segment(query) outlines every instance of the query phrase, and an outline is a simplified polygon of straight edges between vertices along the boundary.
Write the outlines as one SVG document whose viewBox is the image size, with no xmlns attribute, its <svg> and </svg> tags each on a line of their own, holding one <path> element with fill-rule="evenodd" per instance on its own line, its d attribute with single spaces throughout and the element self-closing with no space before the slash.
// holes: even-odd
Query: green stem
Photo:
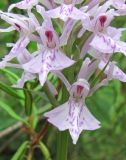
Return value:
<svg viewBox="0 0 126 160">
<path fill-rule="evenodd" d="M 67 160 L 68 146 L 68 131 L 64 131 L 62 132 L 58 132 L 57 143 L 57 160 Z"/>
<path fill-rule="evenodd" d="M 27 91 L 29 90 L 24 90 L 25 100 L 25 111 L 26 115 L 30 117 L 32 113 L 33 101 L 33 100 L 31 92 Z M 31 88 L 30 87 L 30 83 L 27 82 L 27 84 L 26 82 L 24 87 L 27 89 Z"/>
<path fill-rule="evenodd" d="M 57 160 L 67 160 L 68 146 L 68 138 L 69 134 L 68 131 L 64 131 L 56 133 L 58 134 L 57 137 L 57 158 L 56 156 Z M 65 87 L 63 85 L 62 94 L 62 102 L 64 103 L 68 98 L 68 93 Z"/>
</svg>

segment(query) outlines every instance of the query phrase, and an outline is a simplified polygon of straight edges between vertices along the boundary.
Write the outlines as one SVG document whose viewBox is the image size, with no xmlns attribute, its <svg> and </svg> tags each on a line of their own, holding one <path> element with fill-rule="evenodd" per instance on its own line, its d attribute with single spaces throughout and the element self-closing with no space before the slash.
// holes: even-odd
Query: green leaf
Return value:
<svg viewBox="0 0 126 160">
<path fill-rule="evenodd" d="M 48 149 L 43 142 L 39 142 L 40 151 L 41 149 L 43 156 L 44 154 L 45 160 L 51 160 L 50 153 Z"/>
<path fill-rule="evenodd" d="M 4 102 L 0 101 L 0 108 L 1 108 L 7 112 L 11 117 L 19 121 L 21 121 L 25 123 L 26 123 L 24 119 L 20 117 L 17 113 L 14 112 L 14 110 L 12 110 L 12 108 Z"/>
<path fill-rule="evenodd" d="M 5 92 L 14 97 L 20 99 L 24 99 L 24 98 L 21 93 L 21 92 L 16 91 L 13 89 L 11 89 L 13 88 L 1 82 L 0 83 L 0 89 Z"/>
<path fill-rule="evenodd" d="M 33 100 L 31 92 L 27 90 L 24 90 L 25 98 L 25 111 L 27 116 L 30 116 L 32 114 Z M 30 83 L 25 83 L 25 86 L 23 86 L 27 89 L 30 89 Z"/>
<path fill-rule="evenodd" d="M 5 69 L 0 69 L 0 73 L 1 72 L 7 76 L 8 79 L 10 77 L 14 80 L 12 81 L 17 81 L 19 78 L 16 74 L 9 70 L 4 68 Z"/>
<path fill-rule="evenodd" d="M 21 157 L 23 157 L 28 147 L 29 142 L 27 141 L 25 141 L 18 149 L 17 151 L 11 159 L 12 160 L 20 160 Z"/>
</svg>

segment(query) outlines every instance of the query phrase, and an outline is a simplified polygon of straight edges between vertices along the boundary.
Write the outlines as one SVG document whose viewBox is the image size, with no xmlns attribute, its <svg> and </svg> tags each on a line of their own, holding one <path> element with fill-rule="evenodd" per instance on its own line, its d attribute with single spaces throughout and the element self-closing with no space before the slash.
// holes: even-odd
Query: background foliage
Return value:
<svg viewBox="0 0 126 160">
<path fill-rule="evenodd" d="M 69 148 L 68 159 L 71 160 L 126 160 L 126 96 L 126 84 L 122 84 L 117 81 L 113 81 L 106 87 L 102 88 L 96 92 L 93 96 L 87 99 L 87 105 L 90 109 L 93 114 L 101 121 L 102 127 L 98 130 L 91 132 L 85 131 L 81 136 L 76 146 L 72 145 L 71 138 L 69 142 Z M 8 68 L 0 70 L 0 133 L 10 127 L 18 123 L 20 127 L 20 121 L 23 121 L 25 119 L 24 108 L 24 95 L 22 90 L 16 90 L 10 87 L 18 78 L 21 74 L 21 70 L 20 72 L 15 69 Z M 23 142 L 29 138 L 28 134 L 25 133 L 23 127 L 22 127 L 7 135 L 0 138 L 0 160 L 10 160 L 17 149 Z M 36 114 L 40 117 L 38 125 L 36 126 L 36 130 L 40 130 L 45 120 L 41 118 L 44 110 L 48 110 L 50 107 L 47 97 L 40 90 L 32 92 L 32 97 L 33 95 L 35 105 L 34 109 Z M 46 135 L 43 140 L 48 147 L 51 152 L 51 156 L 53 160 L 55 160 L 56 152 L 56 145 L 57 129 L 50 126 L 48 130 Z M 10 33 L 0 33 L 0 59 L 9 51 L 5 44 L 11 42 L 15 42 L 17 38 L 16 32 Z M 119 62 L 119 66 L 126 72 L 126 59 L 120 54 L 114 57 Z M 126 27 L 125 17 L 118 17 L 113 23 L 114 26 L 119 27 Z M 6 11 L 9 4 L 18 1 L 16 0 L 5 0 L 0 2 L 0 9 Z M 35 157 L 35 160 L 40 160 L 42 155 L 40 151 L 36 149 L 34 157 Z M 0 19 L 0 28 L 7 25 Z M 29 47 L 31 51 L 35 48 L 34 44 L 31 44 Z M 126 33 L 124 32 L 122 38 L 125 42 L 126 38 Z M 32 122 L 34 126 L 38 120 L 36 117 L 36 121 Z M 56 79 L 53 79 L 54 84 Z"/>
</svg>

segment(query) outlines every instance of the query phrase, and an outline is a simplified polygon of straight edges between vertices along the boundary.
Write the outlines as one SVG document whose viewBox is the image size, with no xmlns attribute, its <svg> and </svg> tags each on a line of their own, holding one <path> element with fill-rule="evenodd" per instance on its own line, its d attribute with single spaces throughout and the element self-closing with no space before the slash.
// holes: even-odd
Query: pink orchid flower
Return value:
<svg viewBox="0 0 126 160">
<path fill-rule="evenodd" d="M 121 41 L 118 39 L 116 39 L 117 37 L 110 35 L 112 36 L 108 36 L 102 33 L 98 33 L 100 34 L 97 34 L 91 42 L 90 45 L 94 48 L 98 50 L 100 52 L 104 53 L 108 53 L 112 55 L 112 54 L 116 52 L 120 52 L 124 54 L 126 57 L 126 43 L 122 41 Z M 114 31 L 111 27 L 111 31 L 113 31 L 114 33 L 115 28 Z M 100 44 L 102 45 L 99 45 Z"/>
<path fill-rule="evenodd" d="M 11 60 L 16 57 L 20 56 L 20 54 L 26 47 L 29 43 L 31 39 L 32 42 L 32 40 L 39 41 L 39 38 L 33 34 L 32 34 L 36 29 L 37 26 L 39 26 L 39 24 L 37 20 L 33 15 L 33 14 L 29 12 L 30 18 L 28 17 L 23 16 L 16 14 L 4 12 L 1 11 L 0 13 L 1 19 L 2 19 L 11 25 L 11 26 L 5 29 L 0 29 L 0 32 L 9 32 L 15 30 L 19 32 L 19 38 L 15 44 L 13 45 L 11 51 L 2 59 L 4 60 L 0 62 L 0 67 L 5 67 L 7 62 Z M 32 18 L 33 19 L 34 17 L 34 22 L 33 22 Z"/>
<path fill-rule="evenodd" d="M 98 61 L 98 65 L 97 66 L 101 71 L 104 70 L 104 74 L 108 76 L 106 77 L 110 77 L 106 79 L 109 80 L 109 81 L 113 79 L 116 79 L 122 82 L 126 82 L 126 73 L 125 73 L 118 67 L 114 61 L 111 62 L 110 60 L 111 56 L 109 53 L 102 53 L 97 50 L 93 49 L 90 49 L 89 51 L 91 56 L 92 56 Z"/>
<path fill-rule="evenodd" d="M 98 4 L 90 10 L 88 12 L 89 16 L 90 14 L 90 19 L 86 19 L 88 20 L 84 22 L 82 19 L 82 25 L 83 27 L 78 34 L 78 37 L 81 37 L 83 33 L 87 30 L 91 32 L 92 32 L 92 33 L 87 40 L 82 48 L 80 56 L 82 58 L 84 57 L 87 51 L 90 46 L 91 45 L 89 45 L 92 40 L 96 35 L 97 37 L 97 34 L 104 33 L 102 34 L 107 34 L 107 30 L 110 24 L 114 17 L 115 13 L 114 9 L 112 9 L 108 10 L 110 6 L 110 3 L 108 2 L 107 1 L 104 5 L 100 6 L 98 5 L 100 4 Z"/>
<path fill-rule="evenodd" d="M 99 128 L 100 127 L 100 123 L 89 111 L 85 104 L 85 98 L 88 94 L 89 90 L 89 85 L 87 81 L 83 79 L 80 79 L 72 85 L 69 91 L 70 95 L 69 100 L 65 103 L 49 112 L 45 113 L 45 115 L 48 119 L 49 122 L 55 126 L 61 131 L 67 130 L 68 129 L 73 140 L 73 142 L 75 145 L 77 141 L 81 132 L 84 130 L 94 130 Z"/>
<path fill-rule="evenodd" d="M 61 131 L 67 130 L 68 129 L 72 138 L 73 142 L 73 144 L 76 144 L 77 140 L 78 140 L 79 136 L 83 130 L 95 130 L 99 128 L 100 128 L 100 123 L 90 112 L 86 106 L 85 102 L 85 98 L 88 96 L 90 89 L 88 81 L 81 77 L 89 77 L 89 74 L 91 74 L 86 72 L 90 72 L 90 70 L 93 66 L 91 68 L 89 67 L 88 67 L 90 62 L 92 62 L 88 59 L 86 59 L 82 66 L 82 67 L 78 75 L 78 78 L 77 82 L 76 82 L 71 85 L 69 83 L 63 75 L 62 73 L 56 73 L 64 83 L 66 86 L 70 95 L 69 99 L 67 102 L 56 108 L 51 111 L 48 112 L 43 116 L 47 117 L 49 122 L 55 126 Z"/>
<path fill-rule="evenodd" d="M 47 76 L 50 71 L 61 70 L 70 66 L 74 63 L 74 61 L 70 59 L 60 50 L 60 46 L 61 46 L 59 38 L 57 34 L 53 28 L 51 20 L 47 17 L 46 18 L 44 17 L 45 18 L 43 23 L 42 26 L 37 28 L 37 30 L 41 38 L 42 44 L 41 46 L 40 44 L 40 48 L 38 51 L 38 55 L 33 58 L 35 59 L 33 59 L 27 63 L 23 65 L 24 70 L 25 70 L 31 73 L 35 73 L 39 75 L 39 79 L 42 86 L 45 82 L 47 78 Z"/>
<path fill-rule="evenodd" d="M 84 45 L 81 52 L 81 58 L 83 58 L 87 52 L 90 47 L 91 46 L 100 52 L 104 53 L 108 53 L 113 54 L 115 52 L 122 52 L 125 56 L 126 54 L 126 43 L 121 41 L 120 42 L 121 32 L 125 29 L 117 29 L 113 27 L 109 27 L 110 23 L 114 17 L 114 15 L 117 15 L 113 9 L 109 9 L 106 13 L 103 13 L 99 15 L 95 19 L 95 21 L 91 20 L 90 23 L 88 21 L 87 24 L 83 24 L 86 26 L 84 27 L 88 29 L 88 30 L 93 32 L 93 34 L 88 38 L 86 43 Z M 101 10 L 99 11 L 105 12 L 109 5 L 110 5 L 109 0 L 108 2 L 107 2 L 103 5 Z M 108 3 L 108 5 L 106 8 L 106 3 Z M 93 12 L 94 14 L 94 11 Z M 95 25 L 92 25 L 93 24 Z M 102 45 L 99 45 L 100 44 Z"/>
</svg>

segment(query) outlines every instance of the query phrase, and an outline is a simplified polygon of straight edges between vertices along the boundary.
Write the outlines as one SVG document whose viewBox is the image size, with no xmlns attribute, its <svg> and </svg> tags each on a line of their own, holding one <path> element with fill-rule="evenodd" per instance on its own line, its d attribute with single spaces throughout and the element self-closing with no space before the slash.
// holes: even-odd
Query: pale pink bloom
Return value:
<svg viewBox="0 0 126 160">
<path fill-rule="evenodd" d="M 28 35 L 35 31 L 37 26 L 38 28 L 40 25 L 38 21 L 32 12 L 30 11 L 26 12 L 28 13 L 28 16 L 23 16 L 19 14 L 17 14 L 5 12 L 0 11 L 0 18 L 2 19 L 13 27 L 13 30 L 15 30 L 19 32 L 20 34 L 24 34 Z M 1 29 L 2 32 L 6 32 L 6 28 L 5 31 Z"/>
<path fill-rule="evenodd" d="M 104 86 L 108 85 L 109 81 L 110 81 L 114 79 L 119 80 L 122 82 L 126 82 L 126 74 L 117 66 L 115 62 L 112 61 L 112 62 L 107 63 L 103 61 L 102 60 L 99 64 L 99 69 L 104 70 L 105 75 L 106 73 L 106 78 L 105 78 L 98 83 L 92 88 L 91 89 L 89 95 L 90 96 L 100 88 Z"/>
<path fill-rule="evenodd" d="M 20 2 L 16 3 L 9 6 L 8 10 L 9 12 L 14 8 L 16 7 L 17 8 L 21 9 L 30 10 L 36 5 L 39 3 L 40 3 L 46 7 L 46 8 L 51 9 L 55 7 L 55 5 L 53 1 L 54 0 L 49 1 L 51 0 L 40 0 L 42 1 L 36 0 L 23 0 Z"/>
<path fill-rule="evenodd" d="M 33 58 L 35 59 L 33 59 L 27 63 L 23 65 L 24 70 L 25 70 L 31 73 L 39 74 L 39 79 L 42 86 L 45 82 L 47 78 L 47 76 L 50 71 L 61 70 L 70 66 L 74 63 L 74 61 L 70 59 L 60 50 L 60 45 L 61 47 L 60 41 L 58 36 L 53 28 L 51 20 L 47 17 L 46 18 L 44 17 L 45 18 L 43 23 L 42 26 L 42 27 L 37 28 L 37 30 L 41 38 L 42 44 L 40 47 L 40 49 L 38 51 L 38 55 Z"/>
<path fill-rule="evenodd" d="M 5 67 L 7 62 L 11 60 L 16 57 L 20 56 L 20 52 L 23 55 L 24 50 L 31 40 L 35 41 L 39 41 L 40 39 L 36 36 L 32 34 L 36 29 L 39 25 L 38 21 L 37 20 L 31 12 L 29 12 L 29 14 L 30 18 L 17 14 L 16 14 L 5 12 L 0 11 L 0 13 L 1 19 L 2 19 L 11 25 L 11 26 L 5 29 L 0 29 L 0 32 L 9 32 L 15 30 L 19 32 L 19 38 L 16 43 L 12 45 L 12 48 L 10 52 L 4 57 L 2 62 L 0 62 L 0 67 Z"/>
<path fill-rule="evenodd" d="M 111 62 L 110 60 L 111 56 L 109 53 L 102 53 L 97 50 L 93 49 L 89 50 L 91 56 L 93 56 L 96 60 L 97 58 L 98 63 L 98 67 L 101 71 L 104 70 L 104 74 L 108 75 L 107 76 L 107 80 L 109 81 L 113 79 L 116 79 L 122 82 L 126 82 L 126 73 L 125 73 L 118 67 L 114 61 Z M 105 70 L 104 68 L 105 66 Z"/>
<path fill-rule="evenodd" d="M 83 27 L 78 34 L 78 37 L 82 36 L 83 33 L 87 30 L 92 32 L 92 33 L 84 44 L 84 46 L 82 48 L 80 56 L 82 58 L 84 57 L 90 47 L 90 45 L 89 45 L 92 40 L 95 36 L 100 33 L 107 34 L 107 29 L 114 17 L 115 13 L 116 12 L 112 9 L 108 10 L 109 6 L 110 8 L 110 4 L 111 3 L 107 2 L 105 4 L 101 6 L 97 5 L 95 7 L 88 11 L 89 15 L 90 15 L 90 19 L 86 19 L 88 20 L 84 22 L 82 19 L 82 25 Z"/>
<path fill-rule="evenodd" d="M 76 82 L 71 85 L 69 83 L 62 73 L 60 72 L 55 72 L 57 76 L 61 79 L 67 88 L 68 91 L 70 95 L 69 100 L 65 103 L 49 112 L 45 113 L 45 115 L 48 119 L 48 121 L 58 128 L 61 131 L 67 130 L 68 129 L 73 140 L 73 142 L 75 145 L 77 141 L 81 132 L 84 130 L 94 130 L 99 128 L 100 126 L 100 122 L 91 114 L 86 106 L 85 101 L 85 99 L 88 95 L 90 91 L 90 87 L 88 81 L 86 80 L 87 78 L 88 80 L 92 73 L 91 74 L 92 70 L 94 73 L 94 68 L 96 68 L 96 63 L 92 64 L 94 63 L 88 58 L 86 58 L 79 72 L 77 82 Z"/>
<path fill-rule="evenodd" d="M 22 69 L 22 65 L 25 63 L 26 63 L 32 59 L 33 57 L 28 51 L 26 48 L 25 50 L 23 46 L 23 48 L 19 48 L 19 50 L 15 48 L 15 44 L 11 51 L 9 55 L 5 56 L 5 57 L 2 62 L 0 62 L 1 65 L 5 65 L 2 67 L 12 67 Z M 17 84 L 12 85 L 14 86 L 12 87 L 23 88 L 25 82 L 29 80 L 32 80 L 36 78 L 36 75 L 28 72 L 24 72 L 21 77 L 16 83 Z M 8 63 L 9 60 L 13 58 L 16 57 L 19 64 Z M 15 52 L 11 52 L 15 49 L 14 48 L 16 49 Z M 18 53 L 18 54 L 16 53 L 17 51 Z"/>
<path fill-rule="evenodd" d="M 19 56 L 23 56 L 23 51 L 25 47 L 26 47 L 29 42 L 29 39 L 27 37 L 23 36 L 14 44 L 14 45 L 11 50 L 3 59 L 0 63 L 0 68 L 2 68 L 6 66 L 7 62 L 11 60 L 16 57 L 18 58 Z"/>
<path fill-rule="evenodd" d="M 112 55 L 113 53 L 118 52 L 122 52 L 126 57 L 126 43 L 119 40 L 117 40 L 113 38 L 111 38 L 111 37 L 101 33 L 100 33 L 96 35 L 90 44 L 92 47 L 96 49 L 100 52 L 104 53 L 108 53 Z"/>
<path fill-rule="evenodd" d="M 102 60 L 99 64 L 99 69 L 103 70 L 106 65 L 108 66 L 106 68 L 104 71 L 104 72 L 107 76 L 109 74 L 111 77 L 111 79 L 109 80 L 116 79 L 122 82 L 126 82 L 126 73 L 125 73 L 116 65 L 117 64 L 113 62 L 109 62 L 108 65 L 106 64 L 108 63 L 106 63 L 103 61 Z M 113 63 L 113 65 L 111 68 L 111 64 Z M 110 71 L 111 73 L 112 74 L 109 73 Z"/>
<path fill-rule="evenodd" d="M 111 3 L 109 2 L 107 2 L 101 6 L 99 6 L 99 3 L 95 6 L 86 12 L 89 14 L 90 18 L 85 21 L 82 20 L 82 24 L 83 28 L 81 32 L 82 35 L 84 31 L 87 30 L 88 30 L 95 33 L 99 32 L 103 32 L 106 28 L 106 26 L 107 28 L 114 17 L 115 13 L 114 9 L 112 9 L 108 10 L 110 6 Z"/>
<path fill-rule="evenodd" d="M 58 7 L 54 9 L 47 11 L 47 15 L 52 18 L 59 18 L 63 20 L 63 21 L 67 21 L 69 17 L 70 18 L 75 20 L 79 20 L 88 18 L 88 14 L 85 13 L 86 9 L 87 11 L 87 7 L 86 5 L 83 9 L 83 11 L 82 11 L 75 7 L 76 1 L 74 0 L 66 0 L 62 1 L 59 1 L 60 4 L 62 4 Z"/>
<path fill-rule="evenodd" d="M 70 96 L 68 101 L 65 103 L 49 112 L 45 113 L 45 115 L 48 119 L 48 121 L 58 128 L 61 131 L 67 130 L 68 129 L 72 138 L 74 144 L 76 144 L 77 141 L 81 132 L 84 130 L 94 130 L 99 128 L 100 127 L 100 123 L 89 111 L 85 104 L 85 98 L 88 94 L 89 90 L 89 85 L 87 81 L 83 79 L 80 79 L 72 85 L 69 91 Z"/>
<path fill-rule="evenodd" d="M 30 9 L 34 6 L 38 4 L 38 0 L 23 0 L 20 2 L 16 3 L 9 6 L 8 11 L 10 12 L 13 8 L 17 7 L 15 8 L 24 9 Z"/>
<path fill-rule="evenodd" d="M 117 13 L 122 14 L 120 15 L 124 14 L 125 16 L 126 12 L 126 7 L 125 0 L 109 0 L 111 1 L 111 5 L 117 9 Z"/>
</svg>

